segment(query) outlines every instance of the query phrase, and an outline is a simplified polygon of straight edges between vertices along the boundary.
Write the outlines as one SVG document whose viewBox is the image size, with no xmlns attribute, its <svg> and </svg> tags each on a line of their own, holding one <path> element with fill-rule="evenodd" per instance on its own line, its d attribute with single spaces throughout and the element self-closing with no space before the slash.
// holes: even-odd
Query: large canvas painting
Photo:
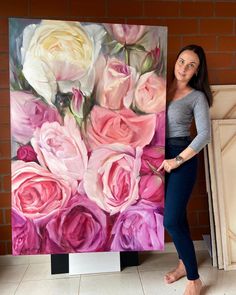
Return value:
<svg viewBox="0 0 236 295">
<path fill-rule="evenodd" d="M 167 28 L 163 27 L 138 25 L 85 23 L 74 21 L 65 21 L 11 18 L 9 23 L 10 31 L 10 83 L 12 162 L 12 242 L 14 255 L 54 253 L 72 253 L 110 251 L 127 251 L 162 250 L 164 246 L 163 214 L 164 208 L 164 173 L 157 170 L 164 158 L 165 128 Z"/>
</svg>

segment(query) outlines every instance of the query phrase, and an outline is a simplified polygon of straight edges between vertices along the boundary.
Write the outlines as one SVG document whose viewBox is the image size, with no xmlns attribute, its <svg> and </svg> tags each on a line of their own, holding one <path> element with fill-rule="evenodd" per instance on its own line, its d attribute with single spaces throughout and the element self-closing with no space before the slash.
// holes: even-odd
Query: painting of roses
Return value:
<svg viewBox="0 0 236 295">
<path fill-rule="evenodd" d="M 164 158 L 165 131 L 167 29 L 163 27 L 138 25 L 94 23 L 82 23 L 78 21 L 66 21 L 11 18 L 9 22 L 10 32 L 10 84 L 12 163 L 12 241 L 14 255 L 72 253 L 111 251 L 130 251 L 163 250 L 164 244 L 163 214 L 164 210 L 164 173 L 157 170 Z"/>
</svg>

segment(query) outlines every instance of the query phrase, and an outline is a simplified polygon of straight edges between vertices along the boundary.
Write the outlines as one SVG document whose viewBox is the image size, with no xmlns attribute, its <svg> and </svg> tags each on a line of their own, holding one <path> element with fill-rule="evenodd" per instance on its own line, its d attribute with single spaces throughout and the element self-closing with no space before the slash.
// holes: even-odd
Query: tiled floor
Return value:
<svg viewBox="0 0 236 295">
<path fill-rule="evenodd" d="M 144 253 L 140 255 L 140 266 L 127 268 L 119 273 L 113 273 L 70 276 L 68 274 L 56 275 L 50 275 L 50 259 L 46 257 L 44 262 L 36 257 L 28 260 L 26 264 L 21 264 L 22 260 L 17 256 L 13 262 L 11 261 L 12 265 L 6 264 L 4 257 L 0 257 L 0 295 L 82 295 L 182 295 L 186 279 L 184 278 L 173 284 L 166 286 L 163 282 L 163 276 L 167 270 L 172 269 L 177 261 L 176 254 L 172 253 L 156 254 Z M 205 286 L 204 292 L 201 295 L 236 295 L 236 271 L 221 271 L 211 266 L 211 261 L 207 251 L 198 251 L 197 254 L 200 274 Z"/>
</svg>

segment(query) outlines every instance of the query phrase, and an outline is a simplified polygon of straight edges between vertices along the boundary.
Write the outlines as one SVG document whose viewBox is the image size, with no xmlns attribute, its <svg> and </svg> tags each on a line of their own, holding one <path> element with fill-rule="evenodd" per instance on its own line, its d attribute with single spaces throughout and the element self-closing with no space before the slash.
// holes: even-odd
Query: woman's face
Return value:
<svg viewBox="0 0 236 295">
<path fill-rule="evenodd" d="M 197 74 L 198 69 L 200 62 L 200 61 L 197 54 L 194 52 L 190 50 L 184 50 L 179 56 L 175 64 L 174 72 L 175 76 L 175 78 L 179 81 L 185 82 L 187 85 L 189 81 L 190 81 L 193 76 L 193 75 Z"/>
</svg>

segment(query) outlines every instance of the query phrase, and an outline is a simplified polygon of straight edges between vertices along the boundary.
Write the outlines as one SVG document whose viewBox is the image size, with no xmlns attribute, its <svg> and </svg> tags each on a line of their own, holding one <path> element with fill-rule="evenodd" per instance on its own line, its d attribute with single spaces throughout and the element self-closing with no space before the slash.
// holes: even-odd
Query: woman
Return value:
<svg viewBox="0 0 236 295">
<path fill-rule="evenodd" d="M 164 216 L 164 225 L 172 238 L 179 256 L 179 262 L 176 269 L 166 274 L 164 279 L 166 283 L 172 283 L 186 275 L 188 280 L 184 295 L 199 295 L 202 288 L 202 283 L 199 277 L 195 251 L 190 235 L 186 213 L 186 208 L 196 179 L 197 171 L 197 155 L 202 148 L 210 141 L 210 126 L 209 107 L 212 103 L 212 96 L 209 85 L 207 67 L 205 54 L 201 46 L 194 45 L 190 45 L 183 48 L 178 54 L 174 69 L 174 78 L 168 92 L 167 123 L 166 158 L 161 165 L 158 170 L 164 169 L 167 173 L 166 178 L 165 211 Z M 194 118 L 197 131 L 196 137 L 192 140 L 190 137 L 190 126 L 193 118 Z"/>
</svg>

